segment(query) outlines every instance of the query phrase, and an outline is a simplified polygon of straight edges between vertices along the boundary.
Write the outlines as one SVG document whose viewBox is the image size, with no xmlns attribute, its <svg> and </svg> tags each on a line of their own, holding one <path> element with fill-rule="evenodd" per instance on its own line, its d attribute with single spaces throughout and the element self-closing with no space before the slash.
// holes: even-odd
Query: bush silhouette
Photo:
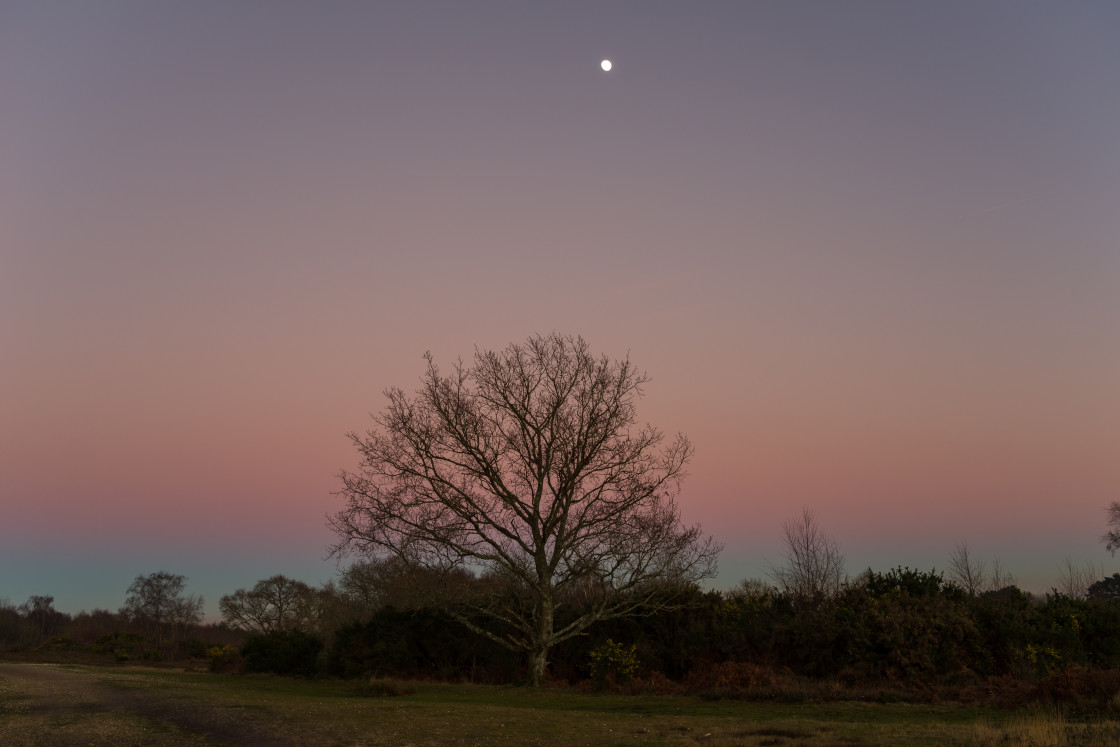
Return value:
<svg viewBox="0 0 1120 747">
<path fill-rule="evenodd" d="M 277 674 L 284 674 L 310 676 L 315 673 L 317 657 L 324 644 L 320 638 L 300 631 L 274 631 L 269 633 L 250 637 L 241 649 L 241 654 L 246 672 L 269 672 Z"/>
</svg>

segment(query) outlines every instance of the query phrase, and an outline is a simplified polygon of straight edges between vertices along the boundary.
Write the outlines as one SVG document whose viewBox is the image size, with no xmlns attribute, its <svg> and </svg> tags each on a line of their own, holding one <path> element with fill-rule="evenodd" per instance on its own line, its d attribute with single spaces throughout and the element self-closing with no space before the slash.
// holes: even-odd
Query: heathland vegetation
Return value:
<svg viewBox="0 0 1120 747">
<path fill-rule="evenodd" d="M 790 700 L 962 701 L 1008 706 L 1038 703 L 1100 712 L 1120 705 L 1120 575 L 1038 597 L 1010 585 L 969 590 L 938 572 L 900 568 L 829 579 L 815 586 L 798 581 L 788 559 L 773 575 L 781 584 L 751 580 L 725 592 L 670 585 L 645 608 L 637 604 L 633 615 L 596 621 L 584 633 L 553 646 L 546 679 L 554 684 L 626 692 L 695 694 L 707 699 Z M 263 672 L 307 676 L 514 684 L 530 680 L 526 656 L 493 640 L 504 633 L 498 622 L 490 623 L 489 635 L 463 627 L 444 606 L 449 583 L 463 596 L 492 594 L 498 580 L 462 571 L 452 578 L 394 560 L 364 560 L 345 568 L 337 580 L 317 589 L 278 575 L 221 598 L 222 623 L 201 623 L 197 598 L 185 594 L 183 577 L 163 572 L 136 579 L 119 611 L 98 610 L 71 615 L 54 610 L 51 596 L 34 596 L 22 605 L 0 604 L 0 645 L 9 659 L 105 663 L 177 662 L 222 673 Z M 557 605 L 557 624 L 579 618 L 589 602 L 574 596 Z M 823 536 L 809 514 L 786 526 L 792 537 Z M 835 550 L 827 541 L 801 548 Z"/>
</svg>

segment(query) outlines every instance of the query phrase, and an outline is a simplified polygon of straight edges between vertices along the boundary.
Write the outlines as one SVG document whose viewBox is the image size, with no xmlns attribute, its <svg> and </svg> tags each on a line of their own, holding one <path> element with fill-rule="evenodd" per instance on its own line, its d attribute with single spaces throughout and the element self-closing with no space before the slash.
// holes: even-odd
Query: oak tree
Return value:
<svg viewBox="0 0 1120 747">
<path fill-rule="evenodd" d="M 637 425 L 636 405 L 648 378 L 629 361 L 594 355 L 583 338 L 555 335 L 533 337 L 499 351 L 476 351 L 472 366 L 459 359 L 445 376 L 429 353 L 420 389 L 411 397 L 399 388 L 388 388 L 386 409 L 373 417 L 376 427 L 363 435 L 349 434 L 361 457 L 359 469 L 340 473 L 345 507 L 328 518 L 339 539 L 330 551 L 337 557 L 395 558 L 435 573 L 478 571 L 481 580 L 449 603 L 448 613 L 473 630 L 528 656 L 530 683 L 541 683 L 551 647 L 583 632 L 597 620 L 652 611 L 659 604 L 674 604 L 671 591 L 714 575 L 719 547 L 696 526 L 683 525 L 675 500 L 693 446 L 682 434 L 666 444 L 659 429 Z"/>
</svg>

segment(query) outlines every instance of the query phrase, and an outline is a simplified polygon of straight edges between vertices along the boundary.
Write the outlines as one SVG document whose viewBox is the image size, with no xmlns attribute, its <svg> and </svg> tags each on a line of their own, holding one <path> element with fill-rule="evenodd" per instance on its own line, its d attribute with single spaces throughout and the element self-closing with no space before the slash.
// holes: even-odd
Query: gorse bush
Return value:
<svg viewBox="0 0 1120 747">
<path fill-rule="evenodd" d="M 601 685 L 606 682 L 608 677 L 617 682 L 624 682 L 636 676 L 639 664 L 636 644 L 627 647 L 608 638 L 604 643 L 593 649 L 588 656 L 589 662 L 588 666 L 592 679 Z"/>
<path fill-rule="evenodd" d="M 627 689 L 655 675 L 693 691 L 720 697 L 770 697 L 775 693 L 805 690 L 806 697 L 825 697 L 828 682 L 870 693 L 905 690 L 910 693 L 970 690 L 977 701 L 995 698 L 987 683 L 1002 693 L 1020 692 L 1008 702 L 1028 703 L 1037 684 L 1078 669 L 1089 672 L 1120 670 L 1120 600 L 1084 600 L 1054 593 L 1041 600 L 1013 587 L 978 595 L 967 594 L 937 573 L 898 568 L 884 573 L 868 572 L 816 607 L 797 606 L 786 594 L 765 588 L 725 593 L 678 589 L 674 607 L 643 609 L 632 617 L 600 621 L 552 649 L 549 676 L 574 683 L 588 678 L 600 686 L 627 683 Z M 386 606 L 366 621 L 338 629 L 329 656 L 331 673 L 349 677 L 368 676 L 511 682 L 524 678 L 526 661 L 490 638 L 463 630 L 437 609 L 395 610 Z M 560 609 L 558 625 L 575 618 L 577 612 Z M 490 630 L 499 638 L 509 633 L 496 625 Z"/>
<path fill-rule="evenodd" d="M 209 668 L 211 672 L 222 673 L 238 672 L 242 666 L 242 660 L 237 650 L 231 646 L 227 645 L 209 647 L 206 651 L 206 655 L 209 661 Z"/>
</svg>

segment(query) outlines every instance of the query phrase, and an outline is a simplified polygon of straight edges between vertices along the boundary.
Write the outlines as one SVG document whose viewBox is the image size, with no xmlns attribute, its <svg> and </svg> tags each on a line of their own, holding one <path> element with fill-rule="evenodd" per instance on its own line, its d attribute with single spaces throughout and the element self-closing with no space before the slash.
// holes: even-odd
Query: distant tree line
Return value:
<svg viewBox="0 0 1120 747">
<path fill-rule="evenodd" d="M 54 596 L 34 595 L 19 607 L 0 599 L 0 650 L 37 655 L 86 653 L 119 661 L 155 661 L 204 656 L 208 646 L 238 643 L 245 637 L 225 624 L 202 624 L 203 598 L 185 593 L 186 577 L 159 570 L 151 574 L 138 576 L 126 590 L 124 604 L 115 612 L 103 609 L 67 614 L 54 609 Z"/>
</svg>

